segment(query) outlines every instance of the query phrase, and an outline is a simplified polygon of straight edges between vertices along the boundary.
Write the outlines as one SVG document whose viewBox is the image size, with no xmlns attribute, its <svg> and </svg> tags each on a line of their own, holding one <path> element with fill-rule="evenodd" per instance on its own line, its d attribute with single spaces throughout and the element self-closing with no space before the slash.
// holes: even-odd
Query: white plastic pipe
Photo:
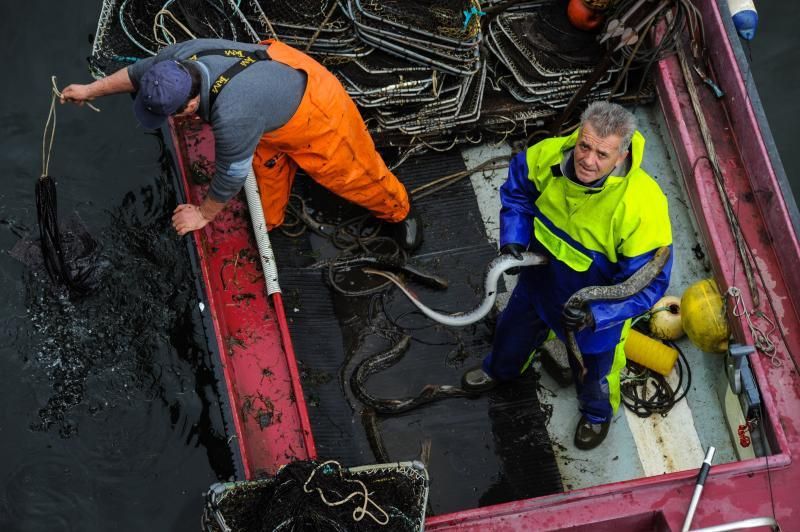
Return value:
<svg viewBox="0 0 800 532">
<path fill-rule="evenodd" d="M 267 226 L 264 217 L 262 205 L 254 172 L 251 168 L 246 179 L 244 187 L 245 191 L 253 229 L 258 248 L 263 272 L 265 279 L 268 295 L 282 292 L 281 291 L 278 281 L 278 275 L 276 263 L 269 239 L 268 235 Z"/>
</svg>

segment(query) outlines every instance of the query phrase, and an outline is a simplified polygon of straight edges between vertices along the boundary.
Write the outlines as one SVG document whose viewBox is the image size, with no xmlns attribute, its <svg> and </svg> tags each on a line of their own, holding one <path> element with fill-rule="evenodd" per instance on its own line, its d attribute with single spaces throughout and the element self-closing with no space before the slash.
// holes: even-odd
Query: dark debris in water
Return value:
<svg viewBox="0 0 800 532">
<path fill-rule="evenodd" d="M 44 269 L 29 261 L 25 276 L 28 324 L 32 334 L 19 349 L 35 378 L 43 380 L 50 392 L 29 426 L 36 431 L 57 431 L 61 437 L 68 438 L 80 433 L 80 420 L 97 416 L 104 420 L 108 410 L 118 408 L 121 412 L 147 404 L 163 405 L 174 430 L 186 416 L 184 394 L 194 391 L 202 405 L 189 421 L 187 439 L 207 448 L 212 464 L 220 478 L 228 478 L 233 472 L 223 427 L 213 412 L 219 402 L 214 386 L 215 380 L 198 311 L 194 284 L 184 241 L 176 239 L 170 225 L 171 212 L 176 201 L 163 175 L 155 185 L 127 195 L 121 206 L 111 213 L 110 224 L 97 235 L 100 253 L 95 264 L 103 266 L 99 282 L 89 293 L 78 295 L 53 284 Z"/>
</svg>

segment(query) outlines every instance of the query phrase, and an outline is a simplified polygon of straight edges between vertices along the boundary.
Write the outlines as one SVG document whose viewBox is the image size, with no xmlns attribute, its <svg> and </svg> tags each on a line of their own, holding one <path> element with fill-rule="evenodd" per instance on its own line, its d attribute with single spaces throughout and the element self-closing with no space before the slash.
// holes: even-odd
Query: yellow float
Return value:
<svg viewBox="0 0 800 532">
<path fill-rule="evenodd" d="M 711 353 L 722 353 L 727 351 L 730 332 L 723 299 L 716 284 L 713 279 L 704 279 L 693 284 L 687 288 L 681 299 L 681 307 L 683 328 L 691 341 L 703 351 Z"/>
<path fill-rule="evenodd" d="M 649 322 L 650 335 L 655 338 L 663 340 L 676 340 L 680 338 L 684 335 L 684 331 L 682 323 L 681 306 L 681 299 L 675 296 L 667 295 L 658 300 L 650 311 L 651 315 Z"/>
</svg>

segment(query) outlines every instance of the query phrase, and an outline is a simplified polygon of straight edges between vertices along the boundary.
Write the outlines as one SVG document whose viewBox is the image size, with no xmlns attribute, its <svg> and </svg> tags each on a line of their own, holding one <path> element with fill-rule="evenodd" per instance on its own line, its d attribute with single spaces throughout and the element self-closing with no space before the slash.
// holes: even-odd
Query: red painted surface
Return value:
<svg viewBox="0 0 800 532">
<path fill-rule="evenodd" d="M 698 87 L 724 175 L 725 188 L 737 214 L 758 275 L 762 311 L 780 327 L 772 336 L 782 366 L 774 366 L 762 354 L 750 357 L 762 394 L 773 453 L 770 457 L 712 466 L 694 522 L 693 527 L 709 526 L 753 517 L 774 516 L 785 530 L 800 530 L 800 468 L 796 462 L 800 441 L 800 380 L 796 358 L 800 352 L 800 322 L 792 294 L 800 294 L 800 248 L 758 127 L 714 0 L 697 1 L 702 12 L 715 73 L 727 96 L 718 102 L 701 83 Z M 208 301 L 221 343 L 228 384 L 237 412 L 236 428 L 250 477 L 258 470 L 271 471 L 289 459 L 315 455 L 298 380 L 287 329 L 276 318 L 283 313 L 279 299 L 272 310 L 263 295 L 262 282 L 251 260 L 253 243 L 247 236 L 242 206 L 237 204 L 198 237 L 204 280 L 213 296 Z M 516 530 L 679 530 L 694 489 L 696 470 L 656 476 L 428 518 L 427 530 L 511 531 Z M 753 306 L 711 171 L 677 58 L 661 61 L 656 72 L 659 95 L 694 213 L 703 213 L 696 218 L 717 279 L 723 290 L 731 286 L 741 287 L 748 310 Z M 183 166 L 214 156 L 208 130 L 177 126 L 175 132 Z M 742 320 L 731 316 L 738 341 L 752 343 L 749 331 Z M 268 427 L 259 427 L 257 409 L 273 413 Z M 192 200 L 199 201 L 202 187 L 190 186 Z M 244 301 L 234 296 L 252 293 L 257 297 Z M 242 249 L 248 258 L 235 261 Z"/>
<path fill-rule="evenodd" d="M 235 198 L 212 224 L 194 234 L 208 299 L 205 312 L 211 312 L 223 368 L 246 479 L 274 473 L 279 466 L 295 459 L 308 459 L 316 455 L 306 408 L 279 294 L 274 295 L 275 308 L 270 303 L 265 292 L 258 251 L 249 230 L 249 215 L 245 203 Z M 196 119 L 171 123 L 179 169 L 190 202 L 199 204 L 205 196 L 206 185 L 196 185 L 198 170 L 213 176 L 214 142 L 210 128 Z"/>
</svg>

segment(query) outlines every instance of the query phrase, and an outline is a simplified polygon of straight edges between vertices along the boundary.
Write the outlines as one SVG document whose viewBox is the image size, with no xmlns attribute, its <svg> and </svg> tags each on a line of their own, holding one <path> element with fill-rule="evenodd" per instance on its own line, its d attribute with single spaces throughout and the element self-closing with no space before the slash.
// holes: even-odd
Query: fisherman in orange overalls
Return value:
<svg viewBox="0 0 800 532">
<path fill-rule="evenodd" d="M 309 56 L 277 41 L 250 44 L 216 39 L 195 39 L 163 48 L 156 56 L 142 60 L 107 77 L 86 85 L 74 84 L 63 89 L 61 100 L 82 104 L 99 96 L 135 91 L 134 113 L 144 128 L 159 128 L 169 116 L 186 116 L 197 114 L 212 126 L 215 139 L 215 175 L 202 205 L 183 204 L 174 209 L 173 224 L 179 235 L 205 227 L 242 187 L 251 167 L 255 173 L 269 230 L 283 222 L 293 180 L 298 167 L 323 186 L 342 197 L 369 210 L 378 218 L 390 223 L 395 237 L 405 249 L 413 251 L 422 243 L 422 226 L 405 189 L 382 160 L 355 105 L 335 76 Z"/>
</svg>

